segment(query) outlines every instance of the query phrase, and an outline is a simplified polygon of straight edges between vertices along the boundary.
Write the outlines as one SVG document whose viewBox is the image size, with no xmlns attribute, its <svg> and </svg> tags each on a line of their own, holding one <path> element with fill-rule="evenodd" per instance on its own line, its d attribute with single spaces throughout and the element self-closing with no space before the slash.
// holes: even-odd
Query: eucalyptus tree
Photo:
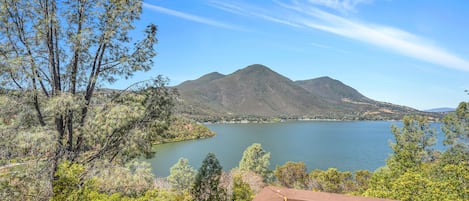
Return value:
<svg viewBox="0 0 469 201">
<path fill-rule="evenodd" d="M 142 0 L 135 0 L 0 0 L 0 84 L 3 88 L 2 93 L 7 95 L 4 105 L 11 106 L 11 113 L 2 114 L 2 132 L 13 135 L 27 128 L 33 128 L 33 133 L 41 133 L 48 136 L 47 150 L 39 157 L 50 162 L 49 175 L 50 180 L 54 180 L 54 175 L 60 161 L 67 160 L 88 164 L 103 159 L 123 163 L 141 155 L 151 155 L 150 143 L 153 137 L 164 129 L 168 121 L 172 105 L 171 92 L 165 88 L 166 81 L 159 76 L 154 82 L 135 85 L 125 92 L 113 93 L 106 93 L 98 97 L 109 96 L 105 100 L 97 98 L 97 90 L 106 83 L 112 83 L 119 79 L 131 77 L 136 71 L 149 71 L 153 64 L 152 58 L 157 54 L 155 50 L 157 26 L 149 24 L 138 39 L 132 39 L 130 32 L 135 28 L 133 24 L 139 17 L 142 11 Z"/>
</svg>

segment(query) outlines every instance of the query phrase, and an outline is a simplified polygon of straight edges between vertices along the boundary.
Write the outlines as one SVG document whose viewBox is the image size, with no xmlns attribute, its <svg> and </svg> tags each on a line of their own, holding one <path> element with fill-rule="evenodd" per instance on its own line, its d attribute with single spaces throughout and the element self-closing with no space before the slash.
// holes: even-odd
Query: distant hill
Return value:
<svg viewBox="0 0 469 201">
<path fill-rule="evenodd" d="M 427 114 L 411 108 L 373 100 L 366 97 L 353 88 L 337 80 L 327 77 L 322 77 L 308 80 L 294 81 L 273 71 L 267 67 L 256 63 L 228 75 L 224 75 L 216 72 L 205 75 L 196 80 L 186 81 L 177 86 L 180 96 L 179 113 L 198 118 L 207 118 L 214 117 L 218 118 L 231 117 L 281 117 L 304 118 L 337 119 L 399 119 L 406 114 Z"/>
<path fill-rule="evenodd" d="M 427 112 L 436 112 L 441 113 L 452 112 L 456 110 L 455 108 L 450 108 L 444 107 L 442 108 L 437 108 L 426 110 L 424 111 Z"/>
<path fill-rule="evenodd" d="M 353 88 L 348 86 L 337 80 L 333 79 L 329 77 L 321 77 L 317 78 L 308 80 L 296 81 L 295 83 L 305 89 L 309 92 L 326 100 L 330 102 L 338 103 L 343 102 L 344 97 L 345 98 L 351 101 L 364 102 L 371 103 L 372 101 L 358 92 L 358 91 Z"/>
</svg>

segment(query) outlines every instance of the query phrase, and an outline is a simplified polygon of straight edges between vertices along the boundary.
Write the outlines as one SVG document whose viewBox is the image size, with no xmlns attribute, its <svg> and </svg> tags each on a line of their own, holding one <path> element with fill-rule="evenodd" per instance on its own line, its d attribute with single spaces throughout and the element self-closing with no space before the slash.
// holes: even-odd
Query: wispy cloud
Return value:
<svg viewBox="0 0 469 201">
<path fill-rule="evenodd" d="M 333 50 L 341 53 L 348 54 L 349 52 L 345 50 L 340 49 L 327 45 L 319 43 L 311 42 L 313 43 L 309 43 L 313 46 L 325 49 Z"/>
<path fill-rule="evenodd" d="M 313 18 L 314 19 L 304 18 L 301 20 L 304 25 L 308 27 L 328 32 L 374 45 L 408 56 L 435 64 L 461 70 L 469 71 L 469 62 L 466 60 L 445 50 L 418 36 L 396 28 L 379 25 L 365 24 L 367 23 L 353 21 L 325 12 L 315 8 L 311 8 L 307 9 L 299 7 L 296 9 Z"/>
<path fill-rule="evenodd" d="M 360 21 L 351 20 L 325 11 L 318 8 L 314 2 L 319 2 L 319 0 L 312 0 L 308 3 L 303 3 L 293 0 L 292 2 L 286 3 L 278 1 L 273 1 L 276 3 L 277 9 L 282 8 L 281 12 L 269 12 L 269 14 L 276 14 L 276 16 L 268 15 L 265 13 L 259 13 L 259 10 L 252 11 L 252 8 L 244 8 L 233 3 L 232 4 L 224 3 L 228 5 L 238 6 L 237 13 L 263 19 L 271 22 L 284 24 L 293 27 L 300 27 L 319 30 L 359 41 L 389 50 L 399 54 L 441 66 L 465 71 L 469 71 L 469 61 L 436 45 L 422 37 L 394 27 L 373 24 Z M 356 5 L 359 1 L 348 1 L 350 5 Z M 342 3 L 347 1 L 341 1 Z"/>
<path fill-rule="evenodd" d="M 265 13 L 269 12 L 264 9 L 259 8 L 255 7 L 249 7 L 251 6 L 244 4 L 240 4 L 238 1 L 238 5 L 217 0 L 211 0 L 210 3 L 211 6 L 227 12 L 229 12 L 237 15 L 246 16 L 252 16 L 260 18 L 266 20 L 286 25 L 296 27 L 298 28 L 302 26 L 293 22 L 292 22 L 287 19 L 282 19 L 274 17 L 270 15 L 266 14 Z"/>
<path fill-rule="evenodd" d="M 355 7 L 360 4 L 363 4 L 370 3 L 374 0 L 309 0 L 310 3 L 322 6 L 325 6 L 341 12 L 347 13 L 348 12 L 354 12 L 356 11 Z"/>
<path fill-rule="evenodd" d="M 225 23 L 218 21 L 206 18 L 191 14 L 162 7 L 146 3 L 143 3 L 143 6 L 154 11 L 165 14 L 169 15 L 183 19 L 199 23 L 217 27 L 234 30 L 242 30 L 241 28 Z"/>
</svg>

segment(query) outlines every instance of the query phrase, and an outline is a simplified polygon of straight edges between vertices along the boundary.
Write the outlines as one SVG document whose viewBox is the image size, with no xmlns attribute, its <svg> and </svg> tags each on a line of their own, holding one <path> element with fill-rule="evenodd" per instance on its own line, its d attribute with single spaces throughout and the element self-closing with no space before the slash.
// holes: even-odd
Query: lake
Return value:
<svg viewBox="0 0 469 201">
<path fill-rule="evenodd" d="M 219 160 L 225 171 L 237 167 L 244 150 L 253 143 L 260 143 L 265 150 L 271 153 L 271 168 L 274 169 L 277 165 L 281 165 L 288 161 L 304 161 L 309 171 L 316 169 L 326 169 L 330 167 L 335 167 L 342 171 L 353 171 L 361 169 L 366 169 L 372 171 L 384 165 L 387 157 L 391 152 L 389 143 L 393 138 L 390 127 L 394 125 L 401 126 L 402 122 L 374 121 L 297 121 L 290 122 L 259 124 L 252 123 L 244 124 L 210 124 L 206 126 L 216 133 L 216 137 L 205 139 L 165 144 L 155 146 L 156 153 L 153 159 L 147 160 L 152 164 L 153 173 L 158 177 L 168 177 L 170 167 L 176 163 L 181 156 L 189 159 L 189 163 L 196 169 L 200 167 L 202 161 L 209 152 L 213 152 Z M 438 123 L 432 126 L 438 126 L 437 131 L 441 134 Z"/>
</svg>

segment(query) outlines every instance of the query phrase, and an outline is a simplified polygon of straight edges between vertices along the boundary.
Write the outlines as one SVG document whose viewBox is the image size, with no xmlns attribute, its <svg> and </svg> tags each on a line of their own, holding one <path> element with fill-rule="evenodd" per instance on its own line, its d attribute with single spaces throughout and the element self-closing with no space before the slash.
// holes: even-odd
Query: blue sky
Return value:
<svg viewBox="0 0 469 201">
<path fill-rule="evenodd" d="M 137 24 L 137 31 L 143 30 L 150 22 L 158 25 L 158 55 L 155 59 L 155 66 L 150 72 L 138 73 L 130 80 L 125 80 L 115 83 L 115 87 L 122 88 L 132 82 L 149 78 L 161 74 L 168 77 L 174 85 L 186 80 L 191 80 L 213 71 L 228 74 L 252 64 L 263 64 L 293 80 L 302 80 L 325 76 L 329 76 L 355 88 L 366 96 L 376 100 L 409 106 L 419 109 L 427 109 L 439 107 L 456 107 L 459 102 L 468 101 L 469 97 L 463 90 L 469 89 L 469 1 L 465 0 L 438 1 L 432 0 L 239 0 L 145 0 L 141 19 Z M 134 38 L 138 38 L 140 32 L 134 32 Z"/>
</svg>

